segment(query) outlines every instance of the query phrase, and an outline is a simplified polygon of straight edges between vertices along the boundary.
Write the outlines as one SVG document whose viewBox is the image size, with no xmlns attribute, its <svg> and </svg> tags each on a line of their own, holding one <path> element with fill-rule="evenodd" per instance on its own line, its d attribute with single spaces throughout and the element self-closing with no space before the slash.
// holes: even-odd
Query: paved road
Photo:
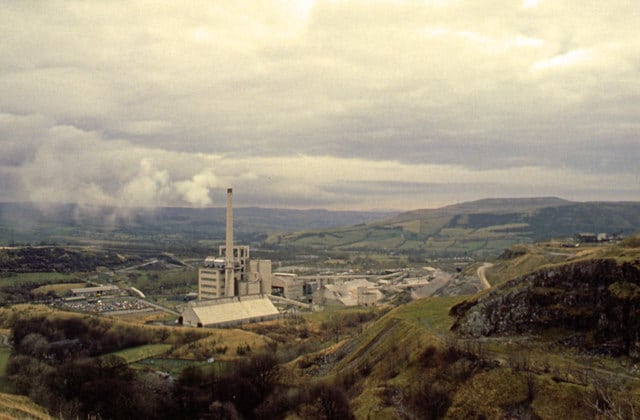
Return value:
<svg viewBox="0 0 640 420">
<path fill-rule="evenodd" d="M 494 265 L 491 263 L 485 262 L 482 266 L 477 269 L 477 275 L 481 282 L 485 290 L 491 288 L 491 286 L 486 277 L 486 271 L 487 269 L 492 267 Z"/>
<path fill-rule="evenodd" d="M 179 316 L 181 314 L 180 313 L 165 307 L 149 301 L 145 299 L 137 299 L 159 310 L 164 311 L 171 314 Z"/>
<path fill-rule="evenodd" d="M 153 259 L 134 266 L 127 267 L 122 269 L 116 270 L 114 271 L 120 272 L 133 270 L 141 267 L 157 263 L 158 261 L 158 259 Z"/>
</svg>

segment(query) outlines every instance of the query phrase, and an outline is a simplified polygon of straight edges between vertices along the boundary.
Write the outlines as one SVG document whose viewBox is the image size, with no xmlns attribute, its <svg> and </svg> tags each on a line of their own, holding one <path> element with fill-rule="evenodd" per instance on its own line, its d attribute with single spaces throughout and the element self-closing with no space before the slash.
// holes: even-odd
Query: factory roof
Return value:
<svg viewBox="0 0 640 420">
<path fill-rule="evenodd" d="M 189 305 L 184 309 L 183 314 L 185 324 L 208 326 L 225 326 L 247 322 L 271 319 L 279 316 L 279 311 L 268 298 L 260 296 L 247 296 L 240 299 L 234 298 L 219 299 L 208 301 L 202 301 Z"/>
<path fill-rule="evenodd" d="M 88 294 L 102 292 L 114 292 L 119 290 L 119 287 L 118 287 L 114 285 L 110 285 L 106 286 L 87 287 L 81 288 L 74 288 L 70 290 L 74 294 Z"/>
</svg>

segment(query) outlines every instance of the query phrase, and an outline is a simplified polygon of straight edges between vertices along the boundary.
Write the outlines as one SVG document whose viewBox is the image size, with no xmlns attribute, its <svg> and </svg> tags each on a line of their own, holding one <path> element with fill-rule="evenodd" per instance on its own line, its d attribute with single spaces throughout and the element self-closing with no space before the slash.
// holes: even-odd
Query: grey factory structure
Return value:
<svg viewBox="0 0 640 420">
<path fill-rule="evenodd" d="M 222 327 L 277 318 L 281 314 L 272 302 L 287 306 L 296 306 L 313 310 L 325 305 L 354 306 L 375 306 L 384 296 L 381 289 L 387 276 L 354 274 L 321 274 L 309 276 L 300 276 L 289 273 L 272 273 L 272 261 L 264 259 L 251 259 L 249 246 L 234 245 L 233 206 L 233 192 L 230 187 L 227 191 L 226 223 L 225 244 L 218 247 L 218 256 L 207 256 L 198 272 L 198 286 L 197 299 L 186 304 L 181 311 L 180 322 L 185 325 L 197 327 Z M 391 274 L 401 280 L 407 275 Z"/>
<path fill-rule="evenodd" d="M 251 260 L 249 246 L 238 246 L 234 245 L 232 189 L 230 187 L 227 191 L 227 205 L 225 245 L 218 248 L 218 256 L 209 256 L 205 258 L 204 267 L 199 269 L 198 276 L 198 299 L 189 303 L 183 308 L 181 316 L 184 325 L 203 327 L 210 326 L 226 326 L 243 323 L 278 318 L 279 312 L 268 297 L 271 292 L 271 261 L 261 259 Z"/>
</svg>

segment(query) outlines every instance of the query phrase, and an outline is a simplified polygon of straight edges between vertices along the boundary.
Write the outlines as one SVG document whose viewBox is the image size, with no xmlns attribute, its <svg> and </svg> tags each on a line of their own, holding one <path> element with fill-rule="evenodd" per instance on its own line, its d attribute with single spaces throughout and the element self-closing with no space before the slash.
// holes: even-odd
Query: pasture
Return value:
<svg viewBox="0 0 640 420">
<path fill-rule="evenodd" d="M 110 354 L 122 357 L 129 364 L 143 360 L 165 354 L 171 349 L 172 345 L 168 344 L 148 344 L 140 346 L 133 347 L 118 351 Z"/>
</svg>

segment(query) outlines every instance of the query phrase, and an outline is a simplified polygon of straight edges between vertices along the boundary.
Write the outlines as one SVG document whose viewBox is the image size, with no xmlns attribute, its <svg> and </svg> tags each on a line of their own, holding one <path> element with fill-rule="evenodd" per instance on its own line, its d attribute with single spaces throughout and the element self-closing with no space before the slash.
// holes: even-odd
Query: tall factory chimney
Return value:
<svg viewBox="0 0 640 420">
<path fill-rule="evenodd" d="M 226 239 L 225 262 L 225 296 L 235 296 L 235 280 L 234 269 L 235 265 L 233 235 L 233 216 L 232 193 L 232 188 L 227 188 L 227 200 L 226 223 Z"/>
</svg>

